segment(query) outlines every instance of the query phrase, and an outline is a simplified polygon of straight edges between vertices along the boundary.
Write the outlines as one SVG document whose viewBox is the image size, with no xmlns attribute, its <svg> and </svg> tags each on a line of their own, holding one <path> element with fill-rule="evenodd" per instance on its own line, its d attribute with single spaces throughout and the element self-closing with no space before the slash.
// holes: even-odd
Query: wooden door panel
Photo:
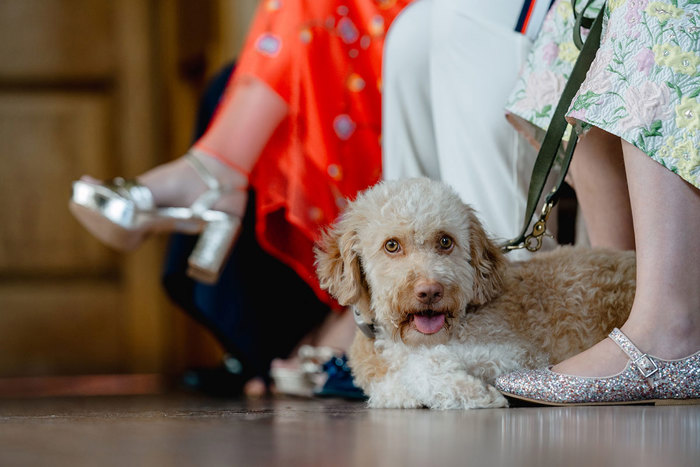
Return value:
<svg viewBox="0 0 700 467">
<path fill-rule="evenodd" d="M 187 148 L 196 105 L 204 79 L 196 73 L 213 72 L 234 56 L 257 0 L 204 0 L 193 7 L 190 1 L 116 0 L 0 0 L 0 140 L 3 144 L 0 160 L 0 301 L 0 377 L 123 372 L 169 372 L 192 364 L 198 348 L 216 348 L 211 339 L 201 338 L 190 321 L 178 318 L 172 305 L 166 300 L 159 280 L 164 250 L 162 242 L 151 241 L 130 255 L 115 254 L 84 231 L 70 215 L 67 207 L 71 181 L 85 172 L 99 178 L 133 176 L 183 153 Z M 221 351 L 206 353 L 212 364 Z"/>
<path fill-rule="evenodd" d="M 110 97 L 96 93 L 34 92 L 24 94 L 0 93 L 0 139 L 3 143 L 3 181 L 0 185 L 0 200 L 6 219 L 13 219 L 0 229 L 0 274 L 42 275 L 51 274 L 105 273 L 115 268 L 114 256 L 94 239 L 70 217 L 67 207 L 71 182 L 81 170 L 101 178 L 113 172 L 112 166 L 110 103 Z"/>
<path fill-rule="evenodd" d="M 0 0 L 0 35 L 4 38 L 0 42 L 0 78 L 8 80 L 19 80 L 64 81 L 68 79 L 85 79 L 108 78 L 115 71 L 114 9 L 119 7 L 120 1 L 94 0 Z"/>
<path fill-rule="evenodd" d="M 0 376 L 15 376 L 164 371 L 171 342 L 163 315 L 168 311 L 157 279 L 162 257 L 151 246 L 132 256 L 117 255 L 92 237 L 71 216 L 68 209 L 71 181 L 85 173 L 104 179 L 120 174 L 131 175 L 162 160 L 162 133 L 152 110 L 159 98 L 153 2 L 140 0 L 0 0 L 0 140 L 3 144 L 0 184 L 0 212 L 4 213 L 0 235 Z"/>
<path fill-rule="evenodd" d="M 79 280 L 62 280 L 64 281 L 6 282 L 0 285 L 0 376 L 32 376 L 50 374 L 109 373 L 125 371 L 128 367 L 125 354 L 124 321 L 121 305 L 122 299 L 119 288 L 111 281 Z"/>
</svg>

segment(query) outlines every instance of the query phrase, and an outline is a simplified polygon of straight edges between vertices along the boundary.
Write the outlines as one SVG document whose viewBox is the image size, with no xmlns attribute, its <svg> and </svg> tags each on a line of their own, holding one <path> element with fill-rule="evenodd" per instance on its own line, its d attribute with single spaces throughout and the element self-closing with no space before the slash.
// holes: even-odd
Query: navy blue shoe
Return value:
<svg viewBox="0 0 700 467">
<path fill-rule="evenodd" d="M 334 357 L 323 364 L 323 371 L 329 376 L 321 389 L 314 392 L 314 395 L 320 397 L 336 397 L 357 400 L 366 400 L 368 396 L 358 387 L 354 383 L 350 368 L 347 363 L 347 355 L 339 357 Z"/>
</svg>

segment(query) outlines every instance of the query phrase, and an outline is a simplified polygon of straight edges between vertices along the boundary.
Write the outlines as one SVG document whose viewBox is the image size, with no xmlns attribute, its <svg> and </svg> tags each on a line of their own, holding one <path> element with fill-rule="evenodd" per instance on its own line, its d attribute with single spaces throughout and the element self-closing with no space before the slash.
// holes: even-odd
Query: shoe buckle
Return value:
<svg viewBox="0 0 700 467">
<path fill-rule="evenodd" d="M 640 372 L 644 378 L 648 378 L 658 372 L 658 365 L 646 354 L 644 354 L 639 357 L 632 362 Z"/>
</svg>

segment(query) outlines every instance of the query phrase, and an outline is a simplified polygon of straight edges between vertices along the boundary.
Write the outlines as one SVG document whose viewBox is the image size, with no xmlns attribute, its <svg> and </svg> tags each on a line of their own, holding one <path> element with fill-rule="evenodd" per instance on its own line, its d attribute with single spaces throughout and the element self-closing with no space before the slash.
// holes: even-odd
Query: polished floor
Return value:
<svg viewBox="0 0 700 467">
<path fill-rule="evenodd" d="M 157 396 L 73 397 L 46 399 L 0 399 L 0 466 L 438 466 L 700 466 L 700 406 L 636 406 L 569 408 L 518 408 L 463 411 L 395 410 L 369 410 L 363 403 L 337 400 L 274 398 L 256 401 L 213 399 L 174 394 Z"/>
</svg>

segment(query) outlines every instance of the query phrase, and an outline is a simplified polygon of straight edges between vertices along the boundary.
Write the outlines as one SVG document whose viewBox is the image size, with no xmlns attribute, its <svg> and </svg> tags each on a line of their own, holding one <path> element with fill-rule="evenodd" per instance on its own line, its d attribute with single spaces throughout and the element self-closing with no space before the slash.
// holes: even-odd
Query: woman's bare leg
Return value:
<svg viewBox="0 0 700 467">
<path fill-rule="evenodd" d="M 245 77 L 230 86 L 212 125 L 196 144 L 198 158 L 223 184 L 233 188 L 230 194 L 222 198 L 214 207 L 240 216 L 244 213 L 247 196 L 245 189 L 248 183 L 247 175 L 252 169 L 268 141 L 279 124 L 287 114 L 288 108 L 286 102 L 263 82 L 255 78 Z M 140 176 L 138 180 L 152 190 L 157 206 L 189 206 L 200 194 L 206 190 L 206 186 L 193 169 L 184 159 L 178 159 L 172 162 L 158 166 Z"/>
<path fill-rule="evenodd" d="M 569 174 L 576 192 L 586 226 L 591 246 L 611 248 L 623 250 L 633 250 L 635 245 L 627 183 L 619 138 L 594 126 L 579 142 L 572 160 Z"/>
<path fill-rule="evenodd" d="M 637 291 L 630 316 L 622 329 L 641 350 L 657 357 L 668 359 L 681 358 L 700 350 L 700 288 L 697 283 L 700 276 L 700 250 L 697 246 L 697 234 L 700 230 L 700 190 L 692 186 L 629 143 L 623 141 L 622 146 L 629 189 L 637 251 Z M 610 340 L 606 339 L 594 347 L 556 366 L 555 372 L 585 376 L 604 376 L 616 373 L 624 368 L 628 357 Z"/>
</svg>

